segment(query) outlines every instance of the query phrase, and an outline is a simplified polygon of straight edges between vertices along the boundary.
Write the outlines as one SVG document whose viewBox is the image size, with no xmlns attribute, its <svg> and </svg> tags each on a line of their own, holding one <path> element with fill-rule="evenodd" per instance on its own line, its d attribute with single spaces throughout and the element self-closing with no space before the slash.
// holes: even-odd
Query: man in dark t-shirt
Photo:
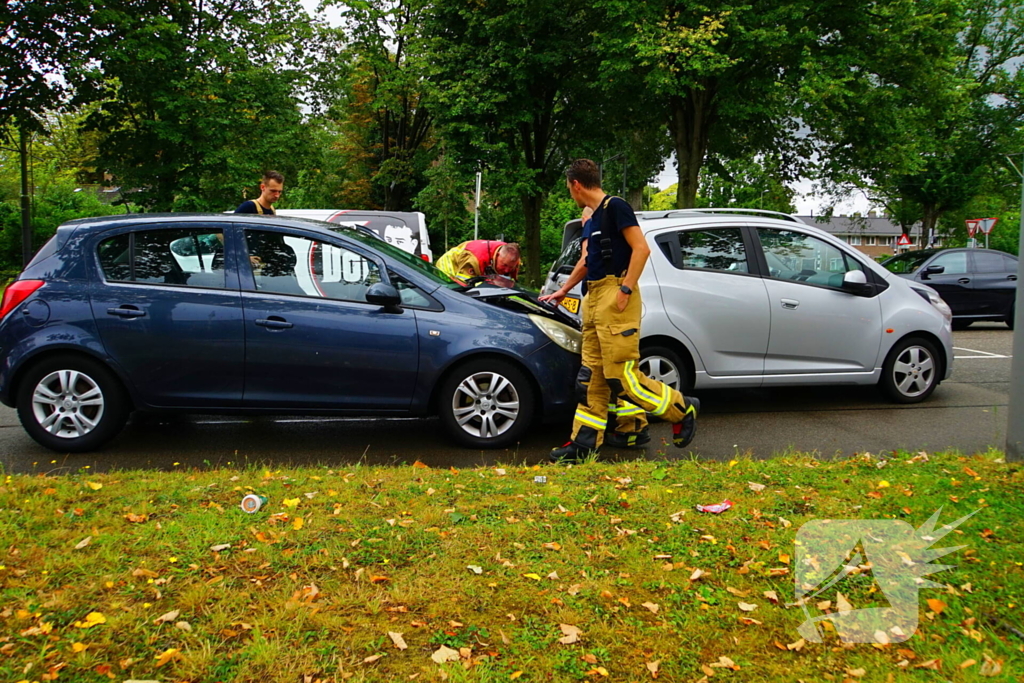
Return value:
<svg viewBox="0 0 1024 683">
<path fill-rule="evenodd" d="M 284 176 L 277 171 L 269 170 L 264 172 L 260 186 L 261 193 L 259 197 L 254 200 L 247 200 L 238 206 L 234 213 L 245 213 L 267 215 L 277 215 L 272 205 L 279 200 L 283 192 Z"/>
<path fill-rule="evenodd" d="M 581 257 L 569 278 L 558 291 L 540 299 L 558 302 L 578 283 L 586 277 L 587 292 L 582 305 L 583 342 L 582 347 L 582 366 L 577 378 L 578 405 L 574 420 L 571 441 L 550 453 L 552 461 L 578 461 L 597 451 L 604 442 L 617 446 L 638 446 L 650 440 L 646 428 L 632 435 L 615 432 L 605 435 L 609 413 L 615 413 L 618 425 L 621 411 L 646 411 L 673 423 L 673 444 L 682 449 L 691 442 L 695 434 L 699 400 L 684 397 L 676 390 L 643 374 L 639 369 L 639 333 L 642 305 L 637 283 L 651 252 L 632 209 L 622 198 L 607 196 L 600 187 L 600 171 L 593 161 L 579 158 L 566 170 L 567 188 L 578 206 L 593 208 L 593 215 L 584 227 Z"/>
</svg>

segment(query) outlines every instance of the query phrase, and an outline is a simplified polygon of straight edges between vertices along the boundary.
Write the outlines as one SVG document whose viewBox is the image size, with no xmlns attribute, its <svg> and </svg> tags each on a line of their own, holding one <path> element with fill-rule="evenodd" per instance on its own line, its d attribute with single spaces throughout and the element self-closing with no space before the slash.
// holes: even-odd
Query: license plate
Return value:
<svg viewBox="0 0 1024 683">
<path fill-rule="evenodd" d="M 579 306 L 580 300 L 574 297 L 566 296 L 561 300 L 561 305 L 569 311 L 574 314 L 578 314 L 579 310 Z"/>
</svg>

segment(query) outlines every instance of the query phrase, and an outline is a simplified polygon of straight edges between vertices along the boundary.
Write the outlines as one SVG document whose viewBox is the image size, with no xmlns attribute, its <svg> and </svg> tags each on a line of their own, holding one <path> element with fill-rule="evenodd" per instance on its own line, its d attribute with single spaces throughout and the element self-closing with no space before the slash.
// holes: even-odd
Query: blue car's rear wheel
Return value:
<svg viewBox="0 0 1024 683">
<path fill-rule="evenodd" d="M 444 381 L 438 401 L 439 412 L 443 424 L 456 441 L 472 448 L 499 448 L 517 442 L 530 424 L 534 411 L 534 389 L 521 370 L 507 362 L 489 358 L 470 361 L 460 366 Z"/>
<path fill-rule="evenodd" d="M 100 363 L 88 358 L 72 355 L 49 357 L 29 368 L 19 385 L 17 403 L 18 414 L 23 426 L 31 437 L 46 448 L 62 452 L 85 452 L 97 448 L 118 434 L 124 426 L 128 411 L 123 389 L 116 377 Z"/>
</svg>

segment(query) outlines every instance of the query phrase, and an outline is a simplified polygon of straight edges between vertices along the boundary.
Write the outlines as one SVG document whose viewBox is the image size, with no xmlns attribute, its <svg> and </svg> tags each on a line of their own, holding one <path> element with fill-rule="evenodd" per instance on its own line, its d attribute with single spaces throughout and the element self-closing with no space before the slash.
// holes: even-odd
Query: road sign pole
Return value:
<svg viewBox="0 0 1024 683">
<path fill-rule="evenodd" d="M 1007 430 L 1006 461 L 1017 461 L 1024 460 L 1024 334 L 1015 330 L 1013 334 L 1013 357 L 1011 363 L 1011 378 Z M 1024 310 L 1024 174 L 1021 174 L 1021 206 L 1016 299 L 1014 317 L 1014 324 L 1021 321 Z"/>
</svg>

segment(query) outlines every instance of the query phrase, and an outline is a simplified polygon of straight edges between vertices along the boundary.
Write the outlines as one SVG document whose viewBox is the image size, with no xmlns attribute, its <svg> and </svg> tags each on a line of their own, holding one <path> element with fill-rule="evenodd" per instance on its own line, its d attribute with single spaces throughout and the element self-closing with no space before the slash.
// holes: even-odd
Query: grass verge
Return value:
<svg viewBox="0 0 1024 683">
<path fill-rule="evenodd" d="M 590 463 L 570 468 L 513 466 L 457 471 L 418 466 L 225 470 L 0 477 L 0 679 L 8 681 L 346 681 L 448 680 L 453 681 L 936 681 L 1019 680 L 1024 671 L 1024 552 L 1024 471 L 994 452 L 980 455 L 893 453 L 825 463 L 797 453 L 767 461 Z M 799 563 L 811 556 L 794 544 L 802 524 L 819 519 L 902 520 L 919 529 L 941 507 L 940 525 L 979 510 L 937 546 L 965 546 L 942 560 L 956 567 L 927 577 L 943 586 L 920 590 L 917 632 L 904 642 L 845 643 L 828 627 L 821 643 L 801 638 L 798 628 L 808 615 L 793 603 Z M 868 558 L 829 595 L 815 596 L 807 614 L 878 605 L 882 598 Z M 240 498 L 252 491 L 269 499 L 261 511 L 250 515 L 239 509 Z M 694 505 L 727 499 L 735 506 L 721 515 L 700 513 Z"/>
</svg>

